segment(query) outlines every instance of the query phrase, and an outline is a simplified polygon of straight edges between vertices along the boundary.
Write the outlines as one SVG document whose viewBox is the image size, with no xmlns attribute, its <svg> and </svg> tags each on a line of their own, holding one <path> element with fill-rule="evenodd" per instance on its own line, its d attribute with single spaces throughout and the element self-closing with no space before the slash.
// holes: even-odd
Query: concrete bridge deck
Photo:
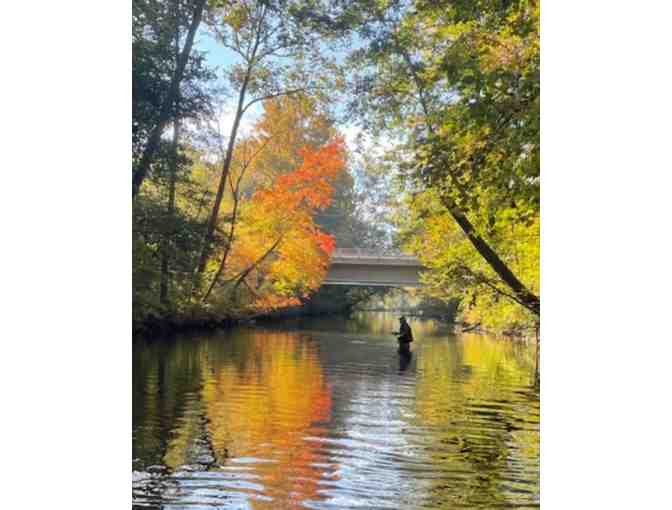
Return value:
<svg viewBox="0 0 672 510">
<path fill-rule="evenodd" d="M 343 248 L 334 250 L 331 259 L 331 264 L 326 278 L 322 285 L 374 286 L 397 287 L 416 287 L 420 286 L 419 276 L 423 267 L 417 258 L 403 254 L 378 253 L 373 251 L 354 248 Z"/>
</svg>

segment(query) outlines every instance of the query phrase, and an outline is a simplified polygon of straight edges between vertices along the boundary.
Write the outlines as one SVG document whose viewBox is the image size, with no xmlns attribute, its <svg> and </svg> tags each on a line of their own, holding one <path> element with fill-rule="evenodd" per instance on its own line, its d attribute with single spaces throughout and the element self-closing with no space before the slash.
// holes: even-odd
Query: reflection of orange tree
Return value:
<svg viewBox="0 0 672 510">
<path fill-rule="evenodd" d="M 317 497 L 317 484 L 322 470 L 312 464 L 325 461 L 316 442 L 303 440 L 306 435 L 316 436 L 322 432 L 319 427 L 310 428 L 316 423 L 330 419 L 331 397 L 315 347 L 290 333 L 264 333 L 263 337 L 247 339 L 249 348 L 244 354 L 247 358 L 242 365 L 212 366 L 206 377 L 203 393 L 214 448 L 223 463 L 222 453 L 226 450 L 229 456 L 270 458 L 275 462 L 256 465 L 263 477 L 262 482 L 275 499 L 290 498 L 296 502 Z"/>
</svg>

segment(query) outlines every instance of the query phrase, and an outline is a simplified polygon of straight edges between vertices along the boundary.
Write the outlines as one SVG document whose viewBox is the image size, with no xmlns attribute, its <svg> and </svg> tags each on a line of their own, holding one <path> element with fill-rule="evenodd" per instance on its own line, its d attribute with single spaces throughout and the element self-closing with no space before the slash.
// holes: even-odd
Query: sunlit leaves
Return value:
<svg viewBox="0 0 672 510">
<path fill-rule="evenodd" d="M 351 107 L 378 129 L 390 131 L 404 140 L 396 150 L 397 168 L 409 195 L 398 212 L 402 243 L 432 269 L 427 275 L 428 292 L 440 298 L 462 297 L 463 316 L 470 321 L 486 323 L 494 328 L 520 327 L 531 320 L 528 313 L 517 304 L 521 297 L 512 294 L 510 288 L 521 289 L 516 280 L 538 297 L 539 163 L 539 2 L 426 1 L 418 0 L 391 8 L 375 7 L 364 1 L 357 3 L 371 14 L 364 47 L 351 56 L 356 92 Z M 467 218 L 482 241 L 477 248 L 456 224 L 457 217 Z M 485 260 L 483 244 L 490 248 L 489 260 L 499 259 L 497 273 Z M 502 277 L 504 265 L 515 278 Z"/>
<path fill-rule="evenodd" d="M 461 297 L 462 318 L 471 323 L 479 322 L 488 329 L 500 331 L 515 330 L 528 333 L 534 318 L 530 312 L 518 304 L 490 266 L 473 249 L 471 244 L 442 205 L 436 193 L 425 192 L 406 204 L 410 215 L 400 219 L 400 226 L 406 249 L 416 253 L 420 259 L 430 270 L 423 275 L 424 291 L 432 296 L 443 299 Z M 532 292 L 539 293 L 539 219 L 537 215 L 531 223 L 516 221 L 517 213 L 510 209 L 480 223 L 479 228 L 488 234 L 488 239 L 499 251 L 510 268 Z"/>
<path fill-rule="evenodd" d="M 326 273 L 329 257 L 335 246 L 333 237 L 320 230 L 312 219 L 317 210 L 326 208 L 331 202 L 333 191 L 333 182 L 344 169 L 345 161 L 343 140 L 337 139 L 314 151 L 307 148 L 301 150 L 302 164 L 293 171 L 276 176 L 269 185 L 257 189 L 249 200 L 242 206 L 240 223 L 235 243 L 231 249 L 230 262 L 226 271 L 230 279 L 252 267 L 244 282 L 248 293 L 248 305 L 258 309 L 271 309 L 298 303 L 319 287 Z"/>
</svg>

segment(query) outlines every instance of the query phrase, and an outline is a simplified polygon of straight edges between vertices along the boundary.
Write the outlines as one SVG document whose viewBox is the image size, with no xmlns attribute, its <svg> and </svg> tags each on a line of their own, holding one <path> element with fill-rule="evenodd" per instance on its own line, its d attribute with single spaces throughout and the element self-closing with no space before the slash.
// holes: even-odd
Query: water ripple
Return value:
<svg viewBox="0 0 672 510">
<path fill-rule="evenodd" d="M 355 509 L 539 508 L 539 394 L 534 377 L 534 353 L 532 347 L 475 336 L 458 337 L 413 325 L 417 340 L 411 360 L 399 360 L 392 337 L 375 331 L 391 331 L 394 317 L 370 316 L 356 324 L 345 323 L 346 332 L 314 322 L 296 330 L 242 329 L 211 337 L 185 337 L 170 343 L 143 344 L 135 347 L 133 382 L 133 508 L 178 509 L 294 509 Z"/>
</svg>

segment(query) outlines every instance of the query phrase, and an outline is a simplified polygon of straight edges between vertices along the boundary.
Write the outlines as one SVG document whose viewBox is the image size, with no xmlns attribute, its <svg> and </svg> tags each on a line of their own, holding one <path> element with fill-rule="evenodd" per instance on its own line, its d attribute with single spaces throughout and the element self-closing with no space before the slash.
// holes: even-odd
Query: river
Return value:
<svg viewBox="0 0 672 510">
<path fill-rule="evenodd" d="M 474 334 L 454 335 L 448 328 L 432 320 L 409 320 L 415 336 L 411 360 L 398 357 L 393 330 L 398 329 L 397 315 L 368 312 L 347 319 L 334 317 L 288 322 L 280 325 L 240 327 L 218 333 L 202 333 L 133 344 L 133 508 L 178 509 L 358 509 L 539 508 L 539 391 L 535 381 L 535 345 Z"/>
</svg>

